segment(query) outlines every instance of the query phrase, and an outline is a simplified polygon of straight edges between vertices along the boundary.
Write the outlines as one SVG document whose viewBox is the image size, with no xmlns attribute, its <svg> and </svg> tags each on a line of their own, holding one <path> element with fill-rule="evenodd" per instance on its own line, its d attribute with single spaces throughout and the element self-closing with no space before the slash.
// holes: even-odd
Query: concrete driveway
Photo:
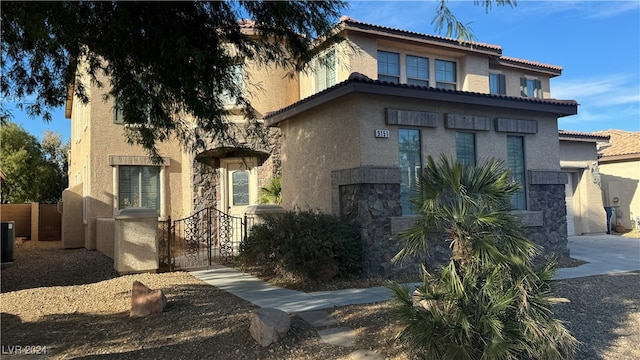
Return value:
<svg viewBox="0 0 640 360">
<path fill-rule="evenodd" d="M 556 271 L 556 279 L 563 279 L 623 272 L 640 270 L 640 239 L 627 238 L 619 236 L 602 234 L 602 235 L 569 236 L 568 241 L 568 245 L 571 257 L 577 259 L 586 261 L 589 263 L 573 268 L 561 268 Z"/>
</svg>

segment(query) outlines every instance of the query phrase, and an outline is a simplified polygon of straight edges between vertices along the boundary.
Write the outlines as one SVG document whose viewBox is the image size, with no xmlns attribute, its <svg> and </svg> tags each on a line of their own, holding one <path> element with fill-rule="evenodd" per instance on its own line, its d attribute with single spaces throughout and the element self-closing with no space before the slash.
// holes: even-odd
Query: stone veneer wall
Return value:
<svg viewBox="0 0 640 360">
<path fill-rule="evenodd" d="M 218 173 L 215 168 L 194 159 L 193 163 L 192 180 L 193 197 L 192 208 L 193 211 L 197 211 L 204 208 L 217 205 L 217 190 L 220 181 Z"/>
<path fill-rule="evenodd" d="M 333 212 L 344 219 L 358 224 L 361 228 L 361 237 L 366 253 L 365 272 L 370 276 L 385 275 L 415 269 L 419 259 L 409 260 L 399 266 L 392 264 L 390 260 L 400 249 L 400 244 L 390 237 L 413 226 L 419 216 L 401 216 L 399 170 L 392 168 L 361 167 L 336 171 L 332 173 Z M 543 247 L 543 255 L 552 254 L 559 256 L 568 255 L 566 221 L 565 193 L 566 173 L 551 171 L 529 171 L 529 185 L 528 190 L 529 210 L 513 212 L 521 217 L 529 233 L 529 239 Z M 446 264 L 451 256 L 450 250 L 444 241 L 434 241 L 429 244 L 429 256 L 425 259 L 429 265 L 436 266 Z"/>
<path fill-rule="evenodd" d="M 390 219 L 401 215 L 402 209 L 400 199 L 400 168 L 387 168 L 361 167 L 336 171 L 332 172 L 333 211 L 337 215 L 346 220 L 359 225 L 361 229 L 361 240 L 365 249 L 365 273 L 369 276 L 383 275 L 402 270 L 392 265 L 391 259 L 400 249 L 399 244 L 391 239 L 391 226 Z"/>
<path fill-rule="evenodd" d="M 529 209 L 534 212 L 541 212 L 541 221 L 533 224 L 529 224 L 530 238 L 533 242 L 543 247 L 543 255 L 554 254 L 560 257 L 569 255 L 567 233 L 566 218 L 565 185 L 567 182 L 567 174 L 562 172 L 546 171 L 529 171 L 529 186 L 527 195 L 529 196 Z"/>
</svg>

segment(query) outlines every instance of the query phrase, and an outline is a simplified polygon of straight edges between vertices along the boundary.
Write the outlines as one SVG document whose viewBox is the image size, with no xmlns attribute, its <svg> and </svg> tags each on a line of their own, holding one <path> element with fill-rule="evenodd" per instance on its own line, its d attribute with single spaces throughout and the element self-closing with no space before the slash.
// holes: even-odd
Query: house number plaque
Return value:
<svg viewBox="0 0 640 360">
<path fill-rule="evenodd" d="M 389 130 L 377 129 L 375 131 L 375 137 L 378 138 L 389 138 L 390 132 Z"/>
</svg>

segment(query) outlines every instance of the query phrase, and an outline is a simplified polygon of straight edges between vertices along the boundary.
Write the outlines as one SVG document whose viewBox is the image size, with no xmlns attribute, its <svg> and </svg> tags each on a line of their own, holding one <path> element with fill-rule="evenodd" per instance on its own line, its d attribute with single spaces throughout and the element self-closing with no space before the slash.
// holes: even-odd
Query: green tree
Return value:
<svg viewBox="0 0 640 360">
<path fill-rule="evenodd" d="M 202 151 L 207 139 L 234 141 L 233 133 L 224 119 L 224 99 L 234 99 L 250 120 L 255 116 L 236 78 L 235 65 L 244 61 L 280 66 L 293 74 L 306 66 L 313 55 L 314 39 L 320 37 L 329 42 L 340 40 L 331 34 L 333 24 L 347 4 L 342 1 L 194 1 L 166 2 L 82 1 L 32 2 L 2 1 L 0 5 L 2 28 L 2 69 L 1 94 L 6 99 L 16 99 L 20 107 L 32 116 L 51 120 L 50 108 L 64 106 L 70 89 L 84 102 L 88 101 L 85 85 L 79 81 L 78 65 L 81 60 L 87 65 L 86 71 L 91 82 L 100 86 L 109 86 L 107 97 L 115 100 L 126 122 L 137 126 L 127 128 L 129 142 L 142 145 L 151 155 L 157 156 L 157 144 L 175 135 L 185 146 Z M 471 30 L 456 19 L 447 6 L 447 0 L 441 0 L 433 21 L 437 28 L 461 39 L 471 39 Z M 253 19 L 258 36 L 248 34 L 238 21 L 243 18 Z M 484 6 L 514 4 L 515 0 L 476 0 L 476 4 Z M 0 115 L 2 123 L 10 117 L 10 113 L 3 105 Z M 103 74 L 109 78 L 109 85 L 99 82 Z M 184 120 L 186 114 L 195 119 L 195 125 Z M 30 105 L 22 104 L 25 98 L 30 98 Z"/>
<path fill-rule="evenodd" d="M 404 247 L 396 256 L 396 261 L 428 253 L 428 241 L 448 241 L 453 253 L 448 264 L 437 272 L 430 272 L 423 266 L 424 283 L 411 295 L 408 288 L 397 284 L 390 285 L 395 295 L 396 304 L 395 313 L 407 325 L 397 337 L 430 359 L 566 359 L 573 355 L 577 342 L 560 322 L 552 318 L 550 308 L 551 282 L 555 269 L 555 263 L 549 259 L 543 267 L 534 267 L 534 260 L 541 248 L 528 240 L 517 217 L 509 212 L 509 198 L 519 187 L 510 180 L 509 172 L 500 160 L 490 160 L 477 167 L 466 166 L 443 156 L 437 164 L 430 156 L 418 185 L 418 190 L 412 201 L 420 216 L 416 226 L 398 235 Z"/>
<path fill-rule="evenodd" d="M 6 173 L 6 180 L 0 189 L 1 198 L 3 203 L 44 202 L 52 202 L 58 200 L 67 184 L 66 163 L 66 149 L 67 145 L 63 145 L 59 134 L 49 133 L 45 134 L 43 141 L 44 149 L 37 139 L 20 126 L 10 121 L 0 126 L 0 168 Z"/>
</svg>

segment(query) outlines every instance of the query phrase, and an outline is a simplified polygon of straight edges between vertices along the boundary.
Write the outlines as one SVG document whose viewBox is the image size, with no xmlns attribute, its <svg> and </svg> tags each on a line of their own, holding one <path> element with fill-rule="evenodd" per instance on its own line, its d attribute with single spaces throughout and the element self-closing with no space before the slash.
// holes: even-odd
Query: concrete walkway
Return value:
<svg viewBox="0 0 640 360">
<path fill-rule="evenodd" d="M 556 271 L 556 279 L 564 279 L 616 273 L 640 270 L 640 239 L 627 238 L 615 235 L 603 235 L 570 236 L 568 240 L 568 245 L 571 257 L 577 259 L 586 261 L 589 263 L 573 268 L 561 268 Z"/>
<path fill-rule="evenodd" d="M 361 289 L 346 289 L 342 290 L 313 292 L 308 293 L 276 287 L 268 284 L 257 278 L 224 266 L 218 266 L 210 269 L 190 272 L 196 277 L 212 285 L 229 292 L 260 307 L 279 309 L 288 313 L 297 313 L 348 305 L 380 302 L 391 299 L 391 294 L 384 286 Z M 578 267 L 557 269 L 556 279 L 563 279 L 640 270 L 640 239 L 626 238 L 614 235 L 589 235 L 587 236 L 571 236 L 568 243 L 571 257 L 589 262 Z M 416 287 L 421 283 L 407 284 Z"/>
<path fill-rule="evenodd" d="M 384 287 L 376 287 L 360 289 L 348 289 L 307 293 L 273 286 L 257 278 L 224 266 L 217 266 L 210 269 L 190 272 L 196 277 L 212 285 L 229 292 L 262 308 L 275 308 L 291 314 L 295 313 L 316 329 L 321 341 L 328 344 L 350 347 L 354 347 L 357 334 L 353 329 L 339 326 L 338 322 L 327 312 L 320 310 L 346 305 L 372 303 L 390 300 L 392 296 L 390 291 Z M 558 269 L 555 279 L 563 279 L 640 270 L 640 239 L 633 239 L 612 235 L 593 235 L 589 236 L 572 236 L 567 239 L 571 257 L 589 262 L 578 267 Z M 353 359 L 383 360 L 382 355 L 369 350 L 360 349 L 352 352 L 346 358 Z M 418 287 L 422 283 L 410 283 L 408 287 Z"/>
</svg>

